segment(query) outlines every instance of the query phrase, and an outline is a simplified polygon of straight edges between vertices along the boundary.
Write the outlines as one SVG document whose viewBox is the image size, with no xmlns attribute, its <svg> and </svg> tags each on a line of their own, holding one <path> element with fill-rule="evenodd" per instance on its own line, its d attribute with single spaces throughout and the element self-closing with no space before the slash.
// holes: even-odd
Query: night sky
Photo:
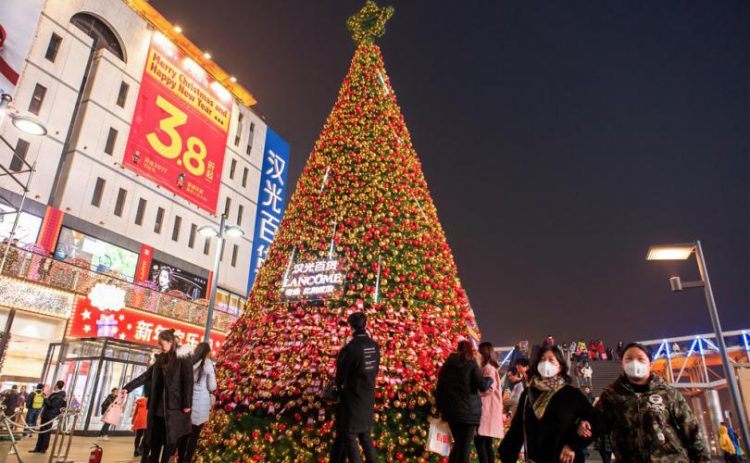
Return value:
<svg viewBox="0 0 750 463">
<path fill-rule="evenodd" d="M 724 329 L 750 328 L 749 51 L 748 2 L 740 0 L 551 1 L 404 1 L 389 1 L 397 10 L 379 44 L 463 281 L 486 339 L 503 346 L 523 338 L 537 341 L 549 333 L 561 340 L 601 338 L 608 342 L 693 334 L 712 331 L 702 291 L 669 292 L 668 275 L 679 274 L 685 280 L 697 277 L 696 263 L 646 263 L 648 245 L 702 239 Z M 253 93 L 260 102 L 254 109 L 292 145 L 291 184 L 295 184 L 334 101 L 355 49 L 344 21 L 364 3 L 350 0 L 223 0 L 210 4 L 199 0 L 152 0 L 155 6 Z"/>
</svg>

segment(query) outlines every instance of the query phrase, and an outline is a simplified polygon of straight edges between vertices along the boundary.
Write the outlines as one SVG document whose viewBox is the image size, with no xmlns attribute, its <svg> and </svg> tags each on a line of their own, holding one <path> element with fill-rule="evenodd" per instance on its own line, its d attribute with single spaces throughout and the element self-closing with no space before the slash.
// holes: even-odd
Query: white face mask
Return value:
<svg viewBox="0 0 750 463">
<path fill-rule="evenodd" d="M 556 364 L 549 361 L 540 361 L 537 367 L 537 370 L 542 377 L 546 379 L 546 378 L 550 378 L 554 377 L 559 373 L 560 369 L 559 365 Z"/>
<path fill-rule="evenodd" d="M 650 370 L 648 364 L 638 361 L 631 361 L 624 364 L 624 370 L 627 376 L 633 378 L 637 379 L 641 379 L 645 378 L 650 374 Z"/>
</svg>

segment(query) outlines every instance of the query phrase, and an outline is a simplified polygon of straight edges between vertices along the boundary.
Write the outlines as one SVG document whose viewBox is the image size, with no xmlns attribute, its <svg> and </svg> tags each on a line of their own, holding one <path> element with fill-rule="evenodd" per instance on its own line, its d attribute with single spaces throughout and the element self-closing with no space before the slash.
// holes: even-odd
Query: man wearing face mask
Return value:
<svg viewBox="0 0 750 463">
<path fill-rule="evenodd" d="M 623 375 L 602 393 L 596 407 L 597 412 L 601 415 L 605 432 L 610 433 L 612 449 L 617 461 L 634 463 L 669 462 L 710 462 L 711 458 L 697 421 L 683 396 L 660 377 L 651 373 L 651 353 L 645 346 L 632 342 L 623 348 L 622 355 Z M 583 437 L 590 435 L 590 427 L 587 422 L 582 422 L 577 432 Z"/>
</svg>

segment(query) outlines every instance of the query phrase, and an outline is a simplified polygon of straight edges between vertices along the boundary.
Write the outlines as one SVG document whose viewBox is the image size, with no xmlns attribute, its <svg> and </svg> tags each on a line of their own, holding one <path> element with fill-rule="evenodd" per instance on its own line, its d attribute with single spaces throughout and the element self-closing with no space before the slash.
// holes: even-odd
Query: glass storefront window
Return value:
<svg viewBox="0 0 750 463">
<path fill-rule="evenodd" d="M 83 260 L 87 262 L 92 270 L 101 273 L 113 272 L 118 274 L 129 281 L 133 281 L 138 261 L 138 254 L 69 228 L 62 227 L 55 252 L 55 258 L 64 261 Z"/>
<path fill-rule="evenodd" d="M 42 218 L 23 212 L 22 212 L 14 234 L 14 239 L 18 240 L 19 245 L 35 244 L 42 222 Z M 17 213 L 0 214 L 0 241 L 10 236 L 14 221 Z M 0 212 L 5 213 L 14 210 L 7 205 L 0 205 Z"/>
<path fill-rule="evenodd" d="M 12 378 L 16 381 L 35 382 L 42 376 L 45 364 L 49 342 L 62 340 L 65 328 L 65 320 L 45 316 L 18 310 L 15 314 L 11 328 L 11 334 L 2 371 L 2 378 Z M 8 311 L 2 310 L 2 319 L 6 319 Z"/>
</svg>

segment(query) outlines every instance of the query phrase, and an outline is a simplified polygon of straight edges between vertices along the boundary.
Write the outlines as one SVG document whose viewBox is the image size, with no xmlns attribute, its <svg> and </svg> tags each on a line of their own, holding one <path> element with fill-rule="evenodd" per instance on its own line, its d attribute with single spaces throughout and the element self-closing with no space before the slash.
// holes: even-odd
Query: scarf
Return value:
<svg viewBox="0 0 750 463">
<path fill-rule="evenodd" d="M 551 400 L 554 396 L 566 383 L 564 379 L 560 376 L 545 379 L 535 375 L 531 382 L 531 387 L 540 391 L 539 395 L 533 399 L 532 407 L 535 415 L 538 420 L 542 419 Z"/>
</svg>

